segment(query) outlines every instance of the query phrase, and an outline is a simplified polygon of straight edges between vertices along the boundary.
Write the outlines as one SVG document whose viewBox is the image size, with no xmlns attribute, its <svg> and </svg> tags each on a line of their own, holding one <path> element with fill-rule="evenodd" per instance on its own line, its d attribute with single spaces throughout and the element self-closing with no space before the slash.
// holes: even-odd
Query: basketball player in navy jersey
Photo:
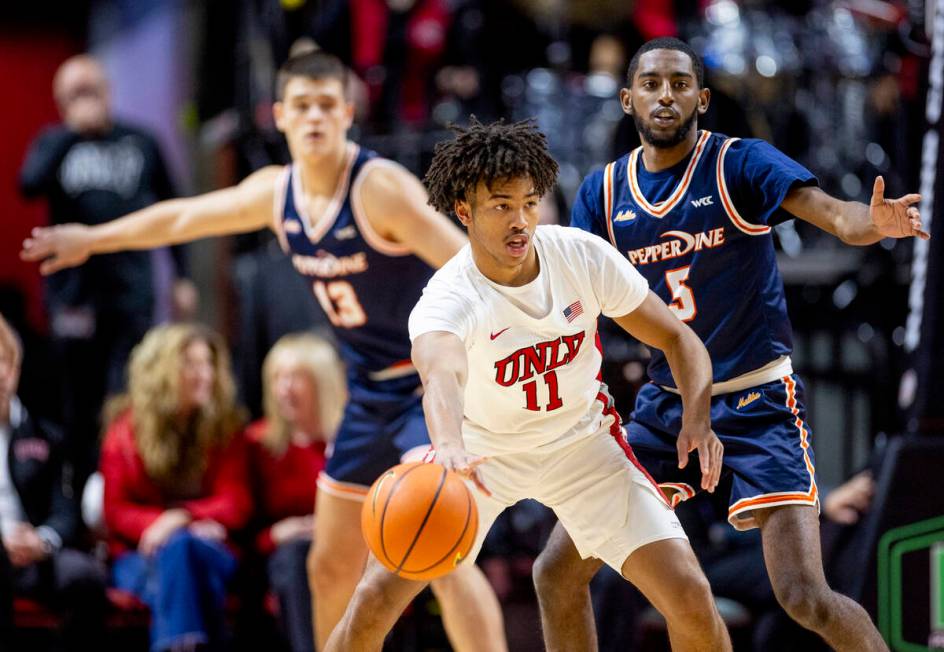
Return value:
<svg viewBox="0 0 944 652">
<path fill-rule="evenodd" d="M 820 552 L 818 517 L 819 500 L 801 386 L 790 365 L 791 331 L 771 236 L 771 225 L 792 217 L 803 219 L 851 244 L 869 245 L 884 237 L 929 237 L 921 228 L 917 194 L 887 201 L 881 176 L 876 179 L 870 205 L 837 200 L 822 191 L 811 173 L 764 141 L 731 138 L 698 130 L 698 117 L 708 109 L 710 93 L 704 86 L 701 61 L 688 45 L 676 39 L 658 39 L 643 46 L 630 62 L 627 87 L 619 94 L 623 110 L 633 117 L 643 145 L 585 179 L 573 209 L 572 224 L 606 239 L 633 263 L 674 313 L 700 336 L 711 355 L 713 370 L 711 422 L 725 449 L 724 468 L 733 478 L 728 521 L 739 530 L 760 527 L 768 573 L 778 601 L 795 621 L 822 636 L 834 650 L 860 651 L 887 649 L 862 606 L 830 589 L 825 581 Z M 583 560 L 559 524 L 534 568 L 548 650 L 596 649 L 596 642 L 587 584 L 602 564 L 594 559 Z M 674 504 L 694 495 L 700 486 L 690 467 L 680 471 L 674 452 L 682 411 L 676 384 L 663 355 L 654 349 L 648 371 L 652 382 L 641 388 L 628 431 L 629 443 Z"/>
<path fill-rule="evenodd" d="M 332 455 L 318 483 L 313 544 L 309 562 L 317 645 L 320 650 L 344 611 L 363 569 L 368 552 L 360 531 L 360 507 L 370 485 L 385 470 L 430 445 L 422 411 L 419 378 L 411 363 L 406 320 L 434 269 L 446 262 L 466 241 L 459 228 L 428 206 L 423 185 L 407 170 L 346 140 L 354 113 L 346 69 L 335 57 L 315 51 L 290 59 L 279 72 L 278 100 L 273 107 L 277 127 L 285 134 L 294 162 L 289 167 L 268 166 L 254 173 L 237 186 L 186 199 L 163 202 L 97 227 L 72 224 L 36 229 L 23 245 L 23 259 L 40 262 L 43 275 L 81 263 L 93 254 L 184 242 L 204 237 L 271 228 L 301 274 L 310 279 L 313 293 L 332 323 L 348 370 L 349 400 Z M 443 623 L 456 650 L 502 650 L 506 648 L 500 607 L 483 574 L 475 565 L 468 565 L 431 585 L 443 607 Z"/>
</svg>

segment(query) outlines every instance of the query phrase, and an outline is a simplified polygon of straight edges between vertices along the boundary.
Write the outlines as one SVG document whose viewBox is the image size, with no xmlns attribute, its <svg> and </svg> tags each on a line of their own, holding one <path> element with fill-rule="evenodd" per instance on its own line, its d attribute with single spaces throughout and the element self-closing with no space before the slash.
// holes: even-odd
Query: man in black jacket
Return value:
<svg viewBox="0 0 944 652">
<path fill-rule="evenodd" d="M 170 298 L 177 317 L 191 318 L 196 302 L 196 289 L 185 277 L 181 249 L 174 249 L 174 265 L 168 265 L 167 252 L 121 252 L 98 257 L 74 269 L 65 270 L 47 278 L 45 292 L 53 345 L 61 366 L 61 423 L 69 424 L 67 450 L 76 467 L 78 489 L 95 466 L 97 437 L 101 431 L 98 419 L 104 397 L 124 389 L 124 372 L 129 352 L 155 322 L 169 316 L 154 309 Z M 148 132 L 113 119 L 108 81 L 102 63 L 87 55 L 78 55 L 61 64 L 53 80 L 53 91 L 63 122 L 44 130 L 30 146 L 20 173 L 20 189 L 26 197 L 44 197 L 48 202 L 51 223 L 76 222 L 98 224 L 173 196 L 173 187 L 157 142 Z M 168 272 L 177 277 L 169 298 L 164 290 L 170 281 Z"/>
<path fill-rule="evenodd" d="M 74 544 L 80 527 L 77 503 L 63 476 L 61 438 L 56 430 L 45 423 L 33 420 L 16 396 L 22 352 L 18 337 L 0 315 L 0 541 L 0 613 L 0 638 L 2 650 L 12 638 L 4 628 L 11 629 L 12 595 L 21 596 L 40 601 L 65 613 L 64 641 L 69 649 L 93 649 L 100 641 L 105 604 L 105 571 L 89 556 L 67 546 Z"/>
</svg>

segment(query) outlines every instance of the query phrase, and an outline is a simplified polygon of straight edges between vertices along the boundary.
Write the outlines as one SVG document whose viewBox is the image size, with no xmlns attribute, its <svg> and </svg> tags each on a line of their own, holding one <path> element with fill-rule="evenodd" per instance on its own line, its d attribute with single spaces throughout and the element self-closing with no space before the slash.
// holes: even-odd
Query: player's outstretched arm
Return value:
<svg viewBox="0 0 944 652">
<path fill-rule="evenodd" d="M 712 372 L 710 357 L 702 342 L 692 330 L 673 315 L 659 297 L 650 291 L 642 304 L 630 313 L 614 320 L 631 335 L 645 344 L 663 350 L 682 398 L 683 406 L 683 421 L 677 444 L 680 469 L 686 466 L 689 452 L 698 449 L 702 478 L 702 488 L 712 492 L 720 479 L 723 446 L 711 429 L 710 420 L 710 407 Z"/>
<path fill-rule="evenodd" d="M 412 360 L 420 375 L 424 388 L 423 405 L 431 441 L 436 451 L 436 461 L 446 467 L 472 479 L 479 488 L 488 493 L 476 469 L 486 459 L 468 453 L 465 449 L 461 436 L 464 402 L 464 391 L 468 369 L 465 346 L 457 335 L 442 331 L 423 333 L 415 339 L 412 349 Z"/>
<path fill-rule="evenodd" d="M 870 245 L 885 237 L 900 238 L 912 237 L 929 238 L 929 234 L 922 230 L 922 223 L 917 204 L 922 199 L 920 195 L 911 193 L 896 199 L 887 199 L 884 195 L 884 179 L 879 175 L 874 181 L 872 197 L 869 206 L 858 202 L 841 201 L 829 195 L 817 187 L 812 186 L 795 188 L 789 192 L 780 206 L 788 212 L 832 234 L 851 245 Z"/>
<path fill-rule="evenodd" d="M 115 220 L 94 226 L 73 223 L 35 229 L 23 243 L 21 258 L 28 261 L 41 261 L 40 272 L 45 275 L 83 263 L 91 255 L 131 249 L 145 249 L 186 242 L 204 237 L 252 231 L 268 226 L 272 218 L 275 180 L 281 169 L 271 165 L 258 171 L 236 186 L 193 197 L 163 201 Z"/>
<path fill-rule="evenodd" d="M 405 246 L 431 266 L 437 269 L 447 262 L 467 241 L 466 236 L 454 223 L 428 205 L 428 195 L 422 183 L 411 173 L 396 163 L 375 168 L 366 177 L 361 195 L 367 217 L 374 229 L 387 239 Z"/>
</svg>

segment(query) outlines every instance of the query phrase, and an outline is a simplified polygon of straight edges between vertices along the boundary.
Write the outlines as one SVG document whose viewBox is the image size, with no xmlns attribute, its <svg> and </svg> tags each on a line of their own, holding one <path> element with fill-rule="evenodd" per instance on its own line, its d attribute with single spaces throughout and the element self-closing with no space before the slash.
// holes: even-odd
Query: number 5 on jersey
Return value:
<svg viewBox="0 0 944 652">
<path fill-rule="evenodd" d="M 683 322 L 688 322 L 695 318 L 697 309 L 693 293 L 690 287 L 684 283 L 689 278 L 690 266 L 685 266 L 677 269 L 670 270 L 665 273 L 666 282 L 671 294 L 672 299 L 668 304 L 669 309 Z"/>
<path fill-rule="evenodd" d="M 326 283 L 316 280 L 313 284 L 313 290 L 322 308 L 328 317 L 332 325 L 339 328 L 354 328 L 365 325 L 367 320 L 366 314 L 361 305 L 351 284 L 345 281 L 334 281 Z"/>
</svg>

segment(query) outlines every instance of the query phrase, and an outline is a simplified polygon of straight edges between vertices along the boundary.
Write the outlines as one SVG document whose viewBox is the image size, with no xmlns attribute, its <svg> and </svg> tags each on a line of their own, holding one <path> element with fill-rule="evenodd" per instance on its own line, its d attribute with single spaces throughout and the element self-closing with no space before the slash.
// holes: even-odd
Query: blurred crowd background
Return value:
<svg viewBox="0 0 944 652">
<path fill-rule="evenodd" d="M 545 203 L 543 220 L 565 224 L 582 176 L 638 144 L 635 130 L 616 100 L 630 56 L 645 41 L 656 36 L 680 36 L 702 54 L 713 101 L 702 127 L 734 136 L 764 138 L 812 170 L 828 193 L 868 203 L 875 175 L 885 176 L 888 197 L 919 191 L 923 156 L 933 173 L 937 154 L 925 150 L 929 79 L 942 75 L 940 58 L 932 65 L 933 1 L 738 0 L 50 0 L 40 3 L 4 3 L 0 11 L 0 79 L 7 90 L 0 108 L 5 143 L 0 156 L 0 196 L 4 235 L 0 257 L 0 312 L 20 336 L 23 353 L 18 394 L 32 417 L 60 425 L 64 487 L 76 503 L 91 475 L 107 466 L 102 448 L 105 399 L 130 392 L 128 354 L 150 328 L 166 322 L 200 322 L 199 340 L 214 350 L 215 374 L 232 377 L 232 408 L 244 424 L 264 416 L 263 360 L 280 337 L 305 330 L 327 336 L 324 317 L 269 233 L 204 241 L 164 251 L 109 256 L 43 282 L 35 266 L 18 261 L 19 245 L 33 226 L 64 219 L 100 222 L 163 198 L 231 185 L 263 165 L 289 162 L 285 144 L 273 123 L 274 70 L 295 50 L 316 45 L 341 57 L 357 73 L 357 119 L 352 138 L 422 175 L 450 122 L 535 117 L 561 166 L 559 185 Z M 819 481 L 824 488 L 843 487 L 841 504 L 824 518 L 837 521 L 837 576 L 864 560 L 872 569 L 880 524 L 858 545 L 850 533 L 882 492 L 902 477 L 887 469 L 887 452 L 902 432 L 944 432 L 940 388 L 913 370 L 916 350 L 930 366 L 943 353 L 909 342 L 907 329 L 915 244 L 891 239 L 869 248 L 852 248 L 799 221 L 778 225 L 775 237 L 797 344 L 793 365 L 806 382 Z M 102 61 L 110 93 L 107 107 L 138 147 L 118 163 L 131 180 L 111 179 L 118 201 L 84 205 L 87 216 L 63 215 L 70 205 L 65 195 L 50 194 L 43 167 L 56 143 L 47 128 L 66 120 L 67 97 L 54 93 L 54 74 L 64 59 L 85 51 Z M 775 650 L 773 640 L 790 641 L 763 572 L 756 538 L 727 528 L 709 500 L 685 507 L 685 521 L 718 594 L 728 596 L 726 616 L 742 649 Z M 525 504 L 502 519 L 481 561 L 505 606 L 511 650 L 540 649 L 529 567 L 552 523 L 545 509 Z M 603 649 L 661 649 L 665 635 L 640 598 L 600 577 L 594 593 Z M 278 586 L 258 590 L 252 578 L 223 609 L 231 645 L 264 640 L 265 623 L 279 631 Z M 646 352 L 623 337 L 606 337 L 606 376 L 624 418 L 645 375 Z M 404 618 L 390 642 L 391 649 L 446 649 L 433 600 L 427 593 Z M 265 514 L 266 498 L 237 495 L 223 538 L 252 549 L 254 523 L 302 514 Z M 60 616 L 19 600 L 15 626 L 46 645 L 54 643 Z M 878 612 L 874 573 L 861 570 L 837 585 Z M 134 609 L 112 590 L 107 623 L 116 631 L 134 630 Z M 110 554 L 95 543 L 104 535 L 90 522 L 73 544 L 105 564 Z M 93 162 L 59 174 L 61 185 L 95 185 Z M 235 636 L 233 611 L 248 608 L 250 631 Z M 311 441 L 331 440 L 330 425 L 318 428 Z M 915 412 L 915 393 L 936 410 Z M 313 379 L 314 392 L 328 393 L 325 378 Z M 914 500 L 927 507 L 934 499 L 915 491 Z M 196 461 L 193 473 L 208 473 L 208 462 Z M 938 461 L 939 449 L 916 457 Z M 929 279 L 941 267 L 931 256 Z"/>
</svg>

